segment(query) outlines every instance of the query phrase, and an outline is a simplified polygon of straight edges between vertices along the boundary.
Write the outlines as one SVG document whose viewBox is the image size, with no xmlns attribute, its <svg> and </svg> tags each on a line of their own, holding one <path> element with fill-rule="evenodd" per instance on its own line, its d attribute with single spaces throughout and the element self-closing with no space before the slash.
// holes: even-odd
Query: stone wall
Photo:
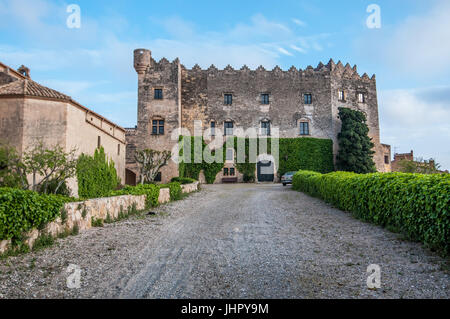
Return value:
<svg viewBox="0 0 450 319">
<path fill-rule="evenodd" d="M 114 220 L 118 217 L 120 212 L 126 213 L 134 204 L 137 210 L 141 210 L 145 209 L 146 195 L 137 196 L 133 195 L 123 195 L 119 196 L 91 199 L 86 201 L 67 203 L 64 206 L 64 210 L 67 214 L 66 220 L 63 222 L 60 216 L 56 220 L 47 224 L 43 230 L 33 229 L 27 233 L 25 242 L 31 249 L 37 238 L 43 235 L 50 235 L 55 238 L 60 234 L 70 232 L 77 226 L 79 232 L 92 228 L 92 218 L 97 219 L 105 220 L 109 214 L 110 218 Z M 170 192 L 169 188 L 161 188 L 158 200 L 160 204 L 166 203 L 170 201 Z M 183 193 L 190 193 L 198 190 L 199 183 L 197 182 L 191 184 L 181 185 Z M 8 250 L 11 244 L 11 240 L 0 241 L 0 255 Z"/>
</svg>

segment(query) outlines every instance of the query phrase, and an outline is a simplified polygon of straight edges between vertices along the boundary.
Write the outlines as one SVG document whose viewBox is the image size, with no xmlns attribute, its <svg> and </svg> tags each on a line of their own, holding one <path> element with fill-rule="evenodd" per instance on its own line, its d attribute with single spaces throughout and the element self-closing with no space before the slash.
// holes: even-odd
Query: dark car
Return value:
<svg viewBox="0 0 450 319">
<path fill-rule="evenodd" d="M 281 178 L 281 182 L 285 187 L 288 184 L 292 184 L 293 175 L 297 172 L 293 171 L 291 172 L 286 172 Z"/>
</svg>

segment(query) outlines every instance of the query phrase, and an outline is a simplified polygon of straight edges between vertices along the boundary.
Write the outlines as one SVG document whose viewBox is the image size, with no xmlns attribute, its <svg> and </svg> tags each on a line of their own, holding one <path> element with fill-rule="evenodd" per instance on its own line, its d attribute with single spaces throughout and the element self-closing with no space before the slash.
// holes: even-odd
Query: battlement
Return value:
<svg viewBox="0 0 450 319">
<path fill-rule="evenodd" d="M 205 72 L 209 74 L 229 74 L 237 72 L 248 73 L 268 73 L 281 76 L 285 75 L 290 76 L 294 75 L 302 77 L 304 76 L 325 75 L 323 74 L 334 75 L 345 78 L 350 78 L 358 80 L 373 81 L 377 78 L 373 74 L 371 78 L 365 73 L 361 76 L 357 71 L 357 67 L 355 64 L 352 68 L 348 62 L 345 67 L 341 61 L 336 64 L 332 59 L 325 65 L 321 62 L 315 67 L 310 65 L 303 69 L 292 66 L 287 70 L 283 70 L 277 65 L 272 69 L 267 69 L 261 65 L 255 69 L 250 69 L 246 64 L 239 69 L 234 69 L 231 65 L 227 65 L 224 69 L 218 69 L 213 63 L 208 69 L 202 69 L 197 63 L 190 69 L 181 64 L 184 71 L 199 73 Z"/>
<path fill-rule="evenodd" d="M 330 75 L 357 80 L 361 80 L 369 82 L 376 79 L 375 74 L 371 77 L 366 73 L 360 75 L 357 71 L 357 67 L 355 64 L 352 68 L 348 62 L 345 66 L 340 60 L 337 64 L 331 58 L 327 64 L 319 62 L 316 68 L 310 65 L 303 69 L 292 66 L 287 70 L 282 70 L 277 64 L 273 69 L 269 70 L 265 68 L 261 65 L 252 71 L 246 64 L 239 69 L 234 69 L 231 65 L 227 65 L 224 69 L 219 69 L 213 64 L 206 69 L 202 69 L 197 63 L 190 69 L 181 64 L 178 57 L 171 62 L 167 59 L 163 57 L 158 62 L 151 57 L 151 51 L 146 49 L 136 49 L 134 52 L 134 66 L 138 74 L 144 74 L 150 68 L 160 70 L 170 67 L 174 67 L 180 65 L 181 69 L 188 72 L 214 74 L 249 73 L 253 73 L 257 74 L 264 73 L 269 73 L 278 76 L 295 76 L 306 77 L 318 75 Z"/>
</svg>

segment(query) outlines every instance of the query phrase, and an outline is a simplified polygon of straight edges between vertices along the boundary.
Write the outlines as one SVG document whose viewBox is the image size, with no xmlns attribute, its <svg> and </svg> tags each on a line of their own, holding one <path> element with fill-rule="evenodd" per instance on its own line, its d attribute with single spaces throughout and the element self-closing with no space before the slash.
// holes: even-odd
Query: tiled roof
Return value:
<svg viewBox="0 0 450 319">
<path fill-rule="evenodd" d="M 70 97 L 57 91 L 44 86 L 39 84 L 38 83 L 28 79 L 23 80 L 18 80 L 0 87 L 0 96 L 4 95 L 13 96 L 28 96 L 50 98 L 70 101 L 71 99 Z"/>
</svg>

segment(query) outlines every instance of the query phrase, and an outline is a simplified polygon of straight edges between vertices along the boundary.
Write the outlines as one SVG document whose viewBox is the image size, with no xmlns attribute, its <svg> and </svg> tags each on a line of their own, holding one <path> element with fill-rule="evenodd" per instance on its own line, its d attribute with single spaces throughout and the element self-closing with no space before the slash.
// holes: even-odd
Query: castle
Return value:
<svg viewBox="0 0 450 319">
<path fill-rule="evenodd" d="M 312 137 L 332 140 L 334 157 L 338 151 L 337 135 L 340 131 L 340 121 L 338 117 L 338 107 L 346 107 L 362 111 L 366 114 L 370 137 L 375 145 L 374 160 L 377 170 L 383 172 L 390 171 L 390 145 L 381 144 L 380 139 L 376 79 L 365 74 L 361 76 L 357 73 L 357 68 L 331 60 L 326 64 L 321 63 L 315 68 L 309 66 L 304 70 L 292 67 L 287 71 L 283 71 L 277 66 L 272 70 L 266 70 L 261 66 L 252 71 L 245 65 L 238 71 L 229 66 L 222 70 L 217 69 L 214 65 L 205 70 L 196 65 L 192 69 L 188 69 L 177 59 L 171 62 L 164 58 L 158 62 L 152 58 L 150 49 L 135 49 L 134 54 L 134 67 L 138 75 L 138 91 L 137 126 L 126 130 L 127 151 L 126 158 L 126 184 L 136 184 L 137 167 L 133 156 L 136 149 L 150 148 L 160 150 L 171 150 L 178 140 L 173 138 L 172 133 L 181 128 L 194 135 L 194 121 L 201 121 L 203 128 L 233 136 L 233 130 L 239 127 L 244 129 L 255 128 L 264 136 L 270 136 L 271 128 L 278 128 L 280 138 L 289 138 Z M 166 182 L 179 173 L 177 163 L 171 162 L 161 170 L 161 181 Z M 233 174 L 239 175 L 233 166 Z"/>
</svg>

